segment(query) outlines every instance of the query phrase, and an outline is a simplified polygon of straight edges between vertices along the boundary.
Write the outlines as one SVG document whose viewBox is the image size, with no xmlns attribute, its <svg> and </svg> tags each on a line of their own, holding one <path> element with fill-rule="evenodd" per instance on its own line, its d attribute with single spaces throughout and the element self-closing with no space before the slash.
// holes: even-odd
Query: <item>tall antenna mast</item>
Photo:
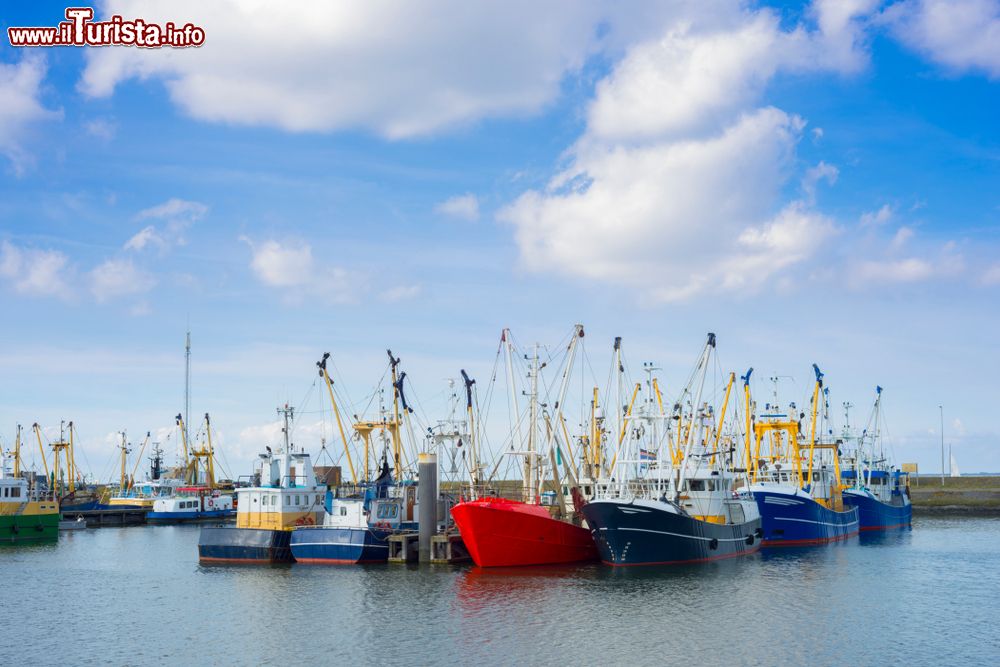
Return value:
<svg viewBox="0 0 1000 667">
<path fill-rule="evenodd" d="M 191 337 L 189 329 L 186 334 L 185 361 L 185 396 L 184 427 L 184 434 L 186 442 L 190 440 L 188 430 L 190 406 L 190 369 L 191 347 Z"/>
</svg>

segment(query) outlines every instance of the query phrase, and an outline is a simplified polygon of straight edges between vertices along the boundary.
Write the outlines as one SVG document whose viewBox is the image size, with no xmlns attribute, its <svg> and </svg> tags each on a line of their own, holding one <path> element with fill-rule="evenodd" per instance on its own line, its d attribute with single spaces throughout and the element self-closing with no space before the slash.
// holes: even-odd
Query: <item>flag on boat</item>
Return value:
<svg viewBox="0 0 1000 667">
<path fill-rule="evenodd" d="M 639 460 L 646 460 L 650 461 L 655 460 L 656 457 L 654 452 L 644 449 L 639 449 Z"/>
</svg>

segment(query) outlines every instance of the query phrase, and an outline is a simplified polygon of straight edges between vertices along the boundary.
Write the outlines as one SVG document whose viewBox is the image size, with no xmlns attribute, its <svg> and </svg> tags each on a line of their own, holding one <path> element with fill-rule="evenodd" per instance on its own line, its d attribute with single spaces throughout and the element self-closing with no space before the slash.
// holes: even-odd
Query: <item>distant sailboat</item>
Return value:
<svg viewBox="0 0 1000 667">
<path fill-rule="evenodd" d="M 961 474 L 954 455 L 950 452 L 950 463 L 949 467 L 950 473 L 950 477 L 956 478 L 961 476 Z"/>
</svg>

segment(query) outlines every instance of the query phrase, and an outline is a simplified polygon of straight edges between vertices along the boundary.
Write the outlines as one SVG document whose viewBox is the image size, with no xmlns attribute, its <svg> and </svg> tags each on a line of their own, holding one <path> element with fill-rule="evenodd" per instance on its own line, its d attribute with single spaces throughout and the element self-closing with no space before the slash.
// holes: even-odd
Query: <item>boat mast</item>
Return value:
<svg viewBox="0 0 1000 667">
<path fill-rule="evenodd" d="M 186 483 L 188 479 L 189 471 L 190 467 L 186 420 L 180 413 L 175 418 L 175 419 L 180 431 L 182 442 L 184 458 L 184 477 Z"/>
<path fill-rule="evenodd" d="M 207 442 L 208 447 L 207 451 L 206 472 L 206 482 L 210 489 L 215 489 L 214 458 L 214 450 L 211 435 L 210 418 L 209 413 L 205 413 L 205 422 Z"/>
<path fill-rule="evenodd" d="M 510 420 L 513 426 L 513 442 L 516 442 L 518 447 L 522 446 L 522 438 L 520 426 L 520 416 L 517 398 L 517 391 L 514 378 L 513 355 L 513 344 L 509 327 L 502 330 L 501 339 L 501 344 L 504 348 L 505 354 L 507 375 L 508 379 Z"/>
<path fill-rule="evenodd" d="M 185 381 L 184 418 L 182 427 L 185 443 L 189 440 L 189 434 L 188 430 L 190 407 L 190 370 L 191 348 L 191 335 L 189 329 L 186 334 L 185 357 Z M 185 444 L 185 466 L 188 463 Z"/>
<path fill-rule="evenodd" d="M 474 417 L 472 388 L 476 381 L 471 379 L 463 368 L 460 370 L 464 383 L 466 391 L 466 406 L 469 428 L 468 432 L 470 457 L 471 461 L 469 468 L 471 485 L 474 494 L 481 481 L 480 478 L 480 463 L 475 438 L 475 424 Z"/>
<path fill-rule="evenodd" d="M 400 359 L 394 358 L 390 350 L 386 349 L 389 358 L 391 367 L 391 375 L 393 387 L 393 419 L 391 433 L 393 446 L 394 470 L 396 477 L 402 479 L 401 458 L 401 444 L 399 430 L 400 423 L 397 369 Z"/>
<path fill-rule="evenodd" d="M 555 405 L 555 412 L 552 421 L 557 425 L 563 425 L 563 407 L 574 363 L 577 343 L 584 337 L 584 329 L 582 324 L 576 324 L 567 349 L 567 360 L 564 368 L 558 395 Z M 550 448 L 558 448 L 558 444 L 554 425 L 547 430 L 547 441 Z M 572 467 L 572 455 L 569 451 L 563 454 L 564 462 L 566 457 L 570 457 L 570 464 L 564 464 L 567 468 Z M 554 469 L 553 473 L 557 486 L 559 485 L 559 476 L 558 471 Z M 567 441 L 567 447 L 571 446 Z"/>
<path fill-rule="evenodd" d="M 535 474 L 536 424 L 538 409 L 537 381 L 539 368 L 538 343 L 535 343 L 529 371 L 530 390 L 529 401 L 529 417 L 527 449 L 524 465 L 524 496 L 526 502 L 531 502 L 535 496 Z"/>
<path fill-rule="evenodd" d="M 708 338 L 699 365 L 702 372 L 697 391 L 695 401 L 692 407 L 692 420 L 697 419 L 699 423 L 697 427 L 700 436 L 703 420 L 698 417 L 702 395 L 708 368 L 711 351 L 716 346 L 716 338 L 714 333 L 709 333 Z M 679 497 L 685 481 L 693 442 L 692 437 L 696 425 L 692 423 L 686 438 L 684 455 L 680 465 L 680 470 L 676 487 L 674 491 L 675 502 L 679 502 Z"/>
<path fill-rule="evenodd" d="M 810 489 L 812 489 L 812 475 L 814 463 L 814 453 L 816 442 L 816 429 L 817 423 L 818 403 L 823 386 L 823 374 L 814 362 L 813 367 L 816 376 L 816 380 L 812 402 L 812 412 L 809 457 L 808 474 L 806 479 L 810 480 Z M 800 488 L 804 488 L 805 481 L 802 477 L 801 462 L 801 457 L 797 465 L 800 479 Z"/>
<path fill-rule="evenodd" d="M 15 447 L 14 451 L 15 455 L 14 462 L 14 466 L 13 470 L 15 479 L 20 479 L 20 460 L 21 434 L 22 428 L 20 424 L 16 425 Z"/>
<path fill-rule="evenodd" d="M 320 361 L 316 362 L 320 376 L 324 378 L 329 394 L 340 435 L 343 443 L 344 449 L 353 483 L 357 485 L 357 476 L 349 449 L 348 442 L 344 430 L 341 415 L 339 409 L 333 390 L 332 381 L 330 377 L 326 366 L 330 353 L 326 352 Z"/>
<path fill-rule="evenodd" d="M 47 460 L 42 442 L 40 426 L 36 421 L 32 427 L 35 432 L 45 472 L 46 480 L 49 478 L 49 470 Z"/>
<path fill-rule="evenodd" d="M 120 469 L 120 487 L 119 492 L 124 495 L 126 488 L 126 473 L 127 455 L 128 451 L 126 439 L 126 432 L 124 431 L 120 432 L 121 437 L 123 438 L 119 447 L 121 452 Z"/>
</svg>

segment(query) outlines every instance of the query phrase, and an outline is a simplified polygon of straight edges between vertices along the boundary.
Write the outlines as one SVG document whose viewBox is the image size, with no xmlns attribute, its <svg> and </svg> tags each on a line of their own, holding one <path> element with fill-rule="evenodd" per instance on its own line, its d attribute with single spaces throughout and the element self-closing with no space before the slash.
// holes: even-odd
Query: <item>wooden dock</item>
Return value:
<svg viewBox="0 0 1000 667">
<path fill-rule="evenodd" d="M 71 511 L 62 515 L 65 520 L 74 520 L 81 515 L 85 520 L 88 528 L 145 525 L 147 510 L 143 509 L 103 509 L 101 510 L 91 510 Z"/>
<path fill-rule="evenodd" d="M 431 539 L 431 562 L 441 564 L 463 563 L 471 561 L 471 557 L 460 535 L 457 532 L 434 535 Z"/>
</svg>

